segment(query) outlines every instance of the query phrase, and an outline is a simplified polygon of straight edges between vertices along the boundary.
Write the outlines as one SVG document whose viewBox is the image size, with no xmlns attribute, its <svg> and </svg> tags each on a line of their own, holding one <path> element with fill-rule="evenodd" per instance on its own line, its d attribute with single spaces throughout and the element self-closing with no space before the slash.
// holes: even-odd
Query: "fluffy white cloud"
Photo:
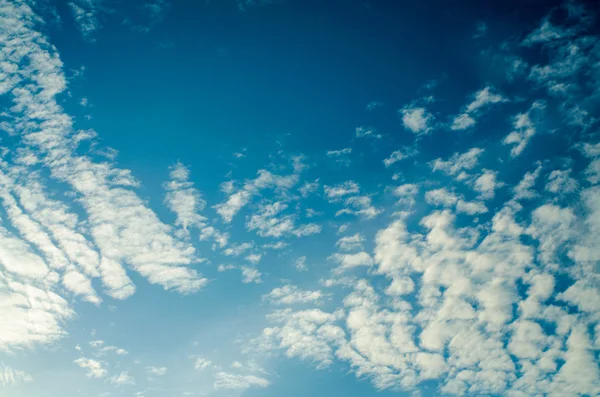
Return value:
<svg viewBox="0 0 600 397">
<path fill-rule="evenodd" d="M 128 371 L 122 371 L 117 375 L 115 375 L 110 378 L 110 383 L 120 386 L 123 385 L 135 385 L 135 379 L 130 375 Z"/>
<path fill-rule="evenodd" d="M 304 168 L 301 157 L 297 157 L 293 159 L 293 173 L 285 176 L 276 175 L 266 170 L 262 169 L 258 171 L 258 176 L 254 179 L 245 181 L 241 189 L 235 191 L 228 191 L 229 196 L 225 202 L 213 206 L 221 217 L 225 223 L 230 223 L 235 215 L 252 200 L 253 197 L 259 195 L 260 191 L 266 189 L 273 189 L 284 192 L 295 186 L 299 180 L 299 175 Z"/>
<path fill-rule="evenodd" d="M 480 193 L 480 198 L 485 200 L 494 198 L 496 189 L 504 185 L 502 182 L 497 181 L 497 176 L 498 172 L 490 170 L 484 170 L 484 172 L 474 181 L 473 186 L 474 190 Z"/>
<path fill-rule="evenodd" d="M 325 194 L 328 200 L 333 201 L 338 200 L 344 196 L 354 194 L 358 194 L 360 191 L 360 187 L 356 182 L 352 181 L 347 181 L 340 184 L 334 186 L 330 186 L 326 185 L 324 187 Z"/>
<path fill-rule="evenodd" d="M 86 376 L 90 378 L 102 378 L 106 376 L 108 372 L 101 362 L 95 360 L 82 357 L 75 360 L 74 362 L 79 366 L 87 371 Z"/>
<path fill-rule="evenodd" d="M 508 101 L 501 95 L 493 92 L 493 88 L 487 86 L 474 94 L 472 102 L 465 106 L 462 113 L 454 117 L 451 127 L 452 130 L 463 130 L 472 127 L 476 124 L 476 118 L 484 108 L 489 107 L 490 105 Z"/>
<path fill-rule="evenodd" d="M 527 172 L 523 177 L 517 186 L 513 189 L 514 193 L 514 197 L 516 200 L 527 199 L 532 199 L 537 197 L 538 193 L 533 189 L 536 181 L 541 171 L 541 167 L 537 167 L 535 171 L 531 172 Z"/>
<path fill-rule="evenodd" d="M 561 194 L 574 192 L 578 187 L 578 182 L 574 179 L 569 176 L 571 171 L 572 170 L 553 170 L 549 175 L 545 190 L 555 193 L 561 193 Z"/>
<path fill-rule="evenodd" d="M 100 26 L 98 19 L 98 12 L 97 5 L 95 0 L 76 0 L 68 3 L 69 7 L 71 8 L 72 14 L 77 26 L 84 38 L 92 40 L 92 36 Z"/>
<path fill-rule="evenodd" d="M 295 222 L 296 216 L 289 214 L 282 214 L 288 207 L 288 205 L 279 201 L 274 203 L 269 203 L 261 205 L 258 213 L 252 215 L 247 222 L 245 227 L 249 230 L 256 230 L 258 235 L 262 237 L 267 237 L 280 238 L 289 235 L 294 235 L 298 237 L 306 236 L 321 232 L 321 226 L 314 224 L 307 224 L 296 226 Z"/>
<path fill-rule="evenodd" d="M 168 369 L 167 367 L 157 367 L 151 366 L 146 368 L 147 372 L 152 375 L 157 376 L 164 376 L 166 373 Z"/>
<path fill-rule="evenodd" d="M 340 264 L 338 270 L 342 271 L 344 270 L 362 266 L 370 267 L 373 263 L 371 256 L 366 252 L 362 251 L 357 253 L 335 253 L 328 258 Z"/>
<path fill-rule="evenodd" d="M 418 153 L 417 149 L 407 147 L 401 150 L 397 150 L 391 153 L 389 157 L 383 160 L 385 167 L 389 167 L 399 161 L 416 156 Z"/>
<path fill-rule="evenodd" d="M 194 364 L 194 368 L 199 371 L 202 371 L 208 368 L 212 365 L 212 361 L 200 356 L 201 357 L 194 357 L 195 359 Z"/>
<path fill-rule="evenodd" d="M 251 388 L 267 388 L 271 383 L 265 378 L 253 375 L 248 375 L 236 374 L 220 371 L 215 375 L 214 388 L 217 390 L 224 389 L 245 390 Z"/>
<path fill-rule="evenodd" d="M 170 210 L 176 215 L 176 225 L 182 227 L 185 233 L 188 233 L 188 227 L 193 227 L 202 228 L 205 224 L 206 218 L 198 213 L 204 209 L 206 203 L 197 190 L 189 180 L 189 169 L 179 162 L 170 168 L 170 180 L 163 185 L 167 191 L 165 199 L 165 203 Z"/>
<path fill-rule="evenodd" d="M 514 145 L 511 149 L 511 156 L 516 157 L 520 155 L 528 144 L 531 138 L 536 134 L 537 130 L 535 125 L 531 118 L 533 113 L 540 109 L 544 109 L 546 105 L 540 101 L 535 101 L 528 112 L 519 114 L 514 119 L 513 126 L 514 130 L 505 137 L 503 141 L 504 145 Z"/>
<path fill-rule="evenodd" d="M 291 305 L 295 304 L 318 303 L 324 299 L 325 295 L 324 293 L 318 290 L 303 290 L 293 285 L 286 285 L 274 289 L 270 292 L 262 297 L 262 299 L 276 305 Z"/>
<path fill-rule="evenodd" d="M 431 124 L 434 120 L 434 116 L 424 107 L 420 107 L 409 105 L 398 111 L 401 116 L 402 122 L 405 128 L 411 131 L 416 134 L 427 134 L 431 129 Z"/>
<path fill-rule="evenodd" d="M 347 214 L 352 214 L 357 215 L 363 217 L 367 219 L 371 219 L 379 215 L 382 211 L 372 205 L 371 197 L 367 196 L 353 196 L 345 199 L 344 202 L 346 208 L 340 210 L 336 212 L 336 216 Z"/>
<path fill-rule="evenodd" d="M 462 171 L 473 169 L 477 164 L 479 156 L 484 152 L 484 149 L 478 148 L 473 148 L 464 153 L 455 153 L 447 160 L 443 160 L 440 158 L 434 160 L 431 164 L 432 170 L 435 171 L 439 170 L 449 175 L 455 175 Z"/>
<path fill-rule="evenodd" d="M 4 387 L 13 386 L 17 385 L 23 382 L 30 382 L 33 380 L 32 376 L 25 372 L 20 370 L 16 370 L 7 366 L 3 363 L 0 363 L 0 386 Z"/>
<path fill-rule="evenodd" d="M 367 138 L 378 139 L 382 138 L 382 135 L 378 133 L 377 132 L 373 127 L 367 126 L 361 126 L 356 128 L 355 133 L 356 137 L 359 138 Z"/>
<path fill-rule="evenodd" d="M 344 251 L 349 251 L 358 250 L 362 249 L 365 238 L 359 233 L 353 234 L 355 235 L 341 237 L 336 243 L 337 247 Z"/>
<path fill-rule="evenodd" d="M 249 266 L 243 266 L 239 269 L 241 269 L 242 275 L 242 282 L 245 283 L 261 283 L 262 281 L 262 274 L 257 268 Z"/>
</svg>

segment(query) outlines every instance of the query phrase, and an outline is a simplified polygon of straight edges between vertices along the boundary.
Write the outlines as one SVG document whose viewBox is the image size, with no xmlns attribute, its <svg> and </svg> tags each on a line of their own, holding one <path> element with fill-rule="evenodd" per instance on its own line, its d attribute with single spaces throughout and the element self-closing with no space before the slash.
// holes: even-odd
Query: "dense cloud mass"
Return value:
<svg viewBox="0 0 600 397">
<path fill-rule="evenodd" d="M 370 150 L 386 137 L 374 127 L 359 126 L 339 146 L 317 156 L 280 151 L 251 177 L 235 179 L 230 175 L 219 185 L 221 201 L 213 202 L 194 183 L 211 170 L 192 169 L 174 157 L 159 200 L 149 201 L 133 171 L 119 166 L 113 157 L 98 155 L 99 138 L 94 130 L 77 130 L 68 109 L 68 69 L 47 32 L 43 2 L 0 0 L 0 91 L 3 109 L 0 124 L 4 133 L 0 171 L 0 387 L 36 383 L 36 375 L 4 365 L 2 359 L 61 344 L 83 304 L 97 309 L 134 298 L 140 288 L 154 288 L 152 294 L 180 294 L 183 302 L 207 288 L 220 288 L 219 279 L 235 275 L 237 288 L 255 288 L 257 312 L 250 332 L 241 329 L 234 345 L 242 358 L 230 364 L 216 363 L 217 350 L 203 354 L 182 353 L 181 360 L 194 373 L 211 374 L 210 393 L 241 393 L 250 388 L 267 389 L 279 379 L 256 360 L 298 359 L 308 366 L 348 370 L 378 390 L 417 392 L 432 381 L 439 395 L 600 396 L 600 238 L 600 145 L 598 138 L 600 99 L 600 47 L 595 10 L 571 0 L 554 9 L 518 40 L 502 39 L 482 51 L 503 69 L 474 92 L 464 94 L 454 113 L 439 111 L 437 86 L 430 81 L 414 100 L 390 111 L 410 143 L 378 150 L 373 166 L 394 175 L 376 188 L 364 173 L 343 179 L 307 174 L 326 162 L 338 170 L 352 166 L 359 150 Z M 129 350 L 94 339 L 69 362 L 84 379 L 117 388 L 139 388 L 137 396 L 153 395 L 145 382 L 167 379 L 175 371 L 159 363 L 129 361 Z M 468 134 L 502 111 L 506 128 L 501 136 L 465 142 L 461 150 L 437 156 L 425 144 L 435 134 Z M 104 14 L 112 15 L 102 2 L 87 0 L 67 3 L 74 22 L 87 42 L 95 42 Z M 282 252 L 294 253 L 289 265 L 295 278 L 279 278 L 262 263 Z M 145 4 L 146 24 L 131 27 L 143 31 L 159 22 L 171 5 L 162 1 Z M 558 161 L 543 145 L 547 138 L 558 139 L 563 150 Z M 257 6 L 273 6 L 267 1 L 238 2 L 239 13 Z M 366 99 L 368 113 L 385 112 L 384 103 Z M 472 40 L 484 40 L 490 29 L 481 24 Z M 335 240 L 322 255 L 315 241 Z M 199 266 L 215 270 L 215 279 L 204 275 Z"/>
</svg>

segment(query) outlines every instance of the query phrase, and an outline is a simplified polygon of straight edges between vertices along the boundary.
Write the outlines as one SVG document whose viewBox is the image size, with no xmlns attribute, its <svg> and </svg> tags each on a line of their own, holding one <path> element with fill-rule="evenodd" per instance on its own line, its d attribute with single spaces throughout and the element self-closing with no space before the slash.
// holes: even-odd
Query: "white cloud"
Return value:
<svg viewBox="0 0 600 397">
<path fill-rule="evenodd" d="M 325 185 L 324 187 L 325 195 L 329 201 L 334 201 L 338 200 L 344 196 L 348 195 L 357 194 L 360 192 L 360 187 L 356 182 L 352 181 L 347 181 L 340 184 L 332 186 Z"/>
<path fill-rule="evenodd" d="M 250 254 L 243 258 L 252 264 L 256 265 L 255 264 L 259 263 L 262 258 L 262 256 L 263 255 L 254 253 L 255 254 Z"/>
<path fill-rule="evenodd" d="M 80 367 L 87 370 L 86 376 L 90 378 L 102 378 L 106 376 L 108 372 L 103 366 L 102 363 L 96 360 L 82 357 L 73 361 Z"/>
<path fill-rule="evenodd" d="M 33 380 L 32 376 L 25 372 L 20 370 L 16 370 L 7 366 L 3 363 L 0 363 L 0 386 L 5 387 L 14 386 L 18 385 L 23 382 L 30 382 Z"/>
<path fill-rule="evenodd" d="M 450 192 L 444 188 L 432 190 L 426 192 L 425 197 L 426 201 L 430 204 L 443 206 L 448 207 L 454 206 L 458 200 L 458 197 L 454 193 Z"/>
<path fill-rule="evenodd" d="M 508 100 L 501 95 L 493 92 L 493 88 L 488 86 L 475 93 L 471 102 L 463 108 L 463 112 L 455 117 L 451 125 L 451 130 L 463 130 L 471 127 L 476 124 L 476 118 L 484 108 L 488 107 L 493 104 L 502 103 Z"/>
<path fill-rule="evenodd" d="M 77 0 L 67 3 L 71 9 L 73 16 L 78 28 L 85 39 L 91 39 L 91 37 L 98 29 L 100 25 L 98 19 L 98 11 L 95 0 Z"/>
<path fill-rule="evenodd" d="M 383 210 L 377 208 L 372 205 L 372 199 L 368 196 L 353 196 L 345 199 L 344 202 L 345 208 L 340 210 L 336 212 L 336 216 L 347 214 L 352 214 L 357 215 L 363 217 L 367 219 L 371 219 L 375 217 L 380 214 Z"/>
<path fill-rule="evenodd" d="M 152 375 L 157 376 L 164 376 L 166 373 L 168 369 L 167 367 L 157 367 L 151 366 L 146 368 L 147 372 Z"/>
<path fill-rule="evenodd" d="M 165 203 L 170 210 L 176 215 L 176 225 L 182 227 L 184 232 L 188 234 L 188 227 L 202 228 L 205 224 L 206 218 L 198 213 L 204 209 L 206 204 L 198 191 L 189 180 L 189 169 L 179 162 L 170 168 L 170 180 L 163 185 L 167 192 L 165 199 Z"/>
<path fill-rule="evenodd" d="M 385 167 L 389 167 L 399 161 L 416 156 L 418 153 L 417 149 L 412 148 L 408 147 L 401 150 L 397 150 L 391 153 L 389 157 L 383 160 Z"/>
<path fill-rule="evenodd" d="M 248 250 L 252 248 L 253 248 L 254 244 L 253 243 L 245 242 L 247 243 L 234 244 L 223 250 L 223 254 L 227 256 L 238 256 L 244 253 Z"/>
<path fill-rule="evenodd" d="M 562 194 L 574 192 L 578 187 L 578 182 L 574 179 L 570 177 L 571 169 L 567 170 L 553 170 L 548 177 L 548 181 L 545 187 L 545 190 L 554 193 L 558 193 Z"/>
<path fill-rule="evenodd" d="M 258 213 L 251 216 L 246 223 L 247 230 L 256 230 L 258 235 L 262 237 L 268 237 L 279 238 L 290 235 L 294 235 L 297 237 L 302 237 L 321 232 L 321 226 L 314 224 L 306 224 L 298 226 L 295 223 L 296 215 L 288 214 L 281 214 L 289 207 L 285 203 L 278 201 L 279 202 L 261 204 Z"/>
<path fill-rule="evenodd" d="M 199 370 L 197 371 L 202 371 L 208 368 L 212 365 L 212 361 L 206 359 L 206 358 L 199 356 L 201 357 L 195 357 L 194 365 L 194 369 Z"/>
<path fill-rule="evenodd" d="M 541 26 L 532 32 L 523 40 L 522 45 L 527 46 L 531 46 L 535 44 L 541 44 L 547 42 L 557 40 L 566 37 L 570 36 L 575 33 L 573 29 L 566 29 L 566 30 L 559 26 L 553 25 L 548 18 L 544 18 L 542 22 Z"/>
<path fill-rule="evenodd" d="M 533 189 L 535 184 L 535 182 L 541 171 L 541 167 L 537 167 L 535 171 L 531 172 L 527 172 L 523 177 L 517 186 L 513 189 L 514 193 L 514 197 L 516 200 L 525 199 L 532 199 L 538 197 L 538 193 Z"/>
<path fill-rule="evenodd" d="M 261 278 L 262 274 L 259 270 L 254 267 L 247 266 L 243 266 L 239 269 L 241 269 L 242 275 L 243 276 L 242 281 L 244 283 L 262 283 L 262 279 Z"/>
<path fill-rule="evenodd" d="M 535 101 L 528 112 L 519 114 L 514 119 L 513 125 L 514 130 L 505 137 L 502 144 L 509 145 L 514 145 L 511 149 L 511 156 L 516 157 L 520 155 L 528 144 L 530 140 L 537 132 L 535 124 L 531 119 L 533 111 L 545 108 L 545 104 L 539 101 Z"/>
<path fill-rule="evenodd" d="M 263 295 L 262 299 L 276 305 L 288 305 L 312 303 L 317 304 L 323 300 L 325 296 L 320 290 L 303 290 L 293 285 L 285 285 L 274 289 L 266 295 Z"/>
<path fill-rule="evenodd" d="M 474 190 L 480 193 L 479 199 L 487 200 L 494 198 L 495 194 L 495 190 L 503 185 L 503 183 L 496 180 L 498 172 L 490 170 L 483 170 L 483 173 L 474 181 L 473 186 Z"/>
<path fill-rule="evenodd" d="M 220 371 L 215 376 L 214 388 L 217 390 L 224 389 L 245 390 L 251 388 L 265 388 L 271 384 L 267 379 L 253 375 L 243 375 L 224 372 Z"/>
<path fill-rule="evenodd" d="M 269 320 L 278 324 L 278 326 L 265 328 L 260 337 L 253 341 L 252 349 L 262 352 L 266 352 L 278 349 L 283 349 L 288 357 L 297 357 L 303 360 L 309 360 L 315 363 L 318 368 L 328 367 L 333 361 L 335 351 L 329 344 L 344 337 L 344 331 L 333 323 L 339 319 L 339 314 L 326 313 L 318 309 L 309 309 L 295 312 L 290 309 L 276 311 L 268 316 Z"/>
<path fill-rule="evenodd" d="M 362 251 L 357 253 L 336 253 L 330 256 L 329 259 L 339 263 L 338 271 L 348 270 L 349 269 L 362 266 L 366 266 L 369 267 L 373 265 L 373 261 L 371 257 L 367 252 Z"/>
<path fill-rule="evenodd" d="M 311 193 L 313 193 L 317 191 L 319 187 L 319 179 L 314 180 L 316 181 L 310 182 L 305 182 L 299 189 L 300 194 L 304 197 L 308 197 Z"/>
<path fill-rule="evenodd" d="M 425 198 L 428 203 L 437 206 L 442 206 L 447 208 L 451 208 L 455 207 L 457 212 L 472 215 L 481 214 L 488 211 L 486 207 L 483 203 L 475 201 L 476 202 L 467 202 L 461 197 L 443 188 L 428 191 L 425 195 Z"/>
<path fill-rule="evenodd" d="M 419 187 L 415 184 L 405 184 L 395 188 L 393 192 L 393 196 L 399 197 L 398 205 L 403 205 L 411 209 L 416 203 L 415 197 L 419 191 Z"/>
<path fill-rule="evenodd" d="M 362 249 L 365 238 L 359 233 L 353 234 L 355 235 L 341 237 L 336 243 L 337 247 L 344 251 L 349 251 L 358 250 Z"/>
<path fill-rule="evenodd" d="M 477 164 L 479 156 L 484 152 L 484 149 L 478 148 L 472 148 L 463 154 L 455 153 L 447 160 L 443 160 L 439 158 L 435 160 L 431 163 L 432 170 L 435 171 L 439 170 L 449 175 L 455 175 L 464 170 L 472 170 Z"/>
<path fill-rule="evenodd" d="M 427 134 L 431 129 L 431 124 L 434 120 L 434 116 L 423 107 L 419 107 L 411 105 L 409 105 L 399 110 L 402 120 L 402 122 L 405 128 L 411 131 L 415 134 L 421 135 L 422 134 Z"/>
<path fill-rule="evenodd" d="M 382 138 L 382 135 L 378 133 L 377 132 L 375 128 L 368 126 L 361 126 L 356 128 L 355 133 L 356 137 L 359 138 L 369 138 L 378 139 Z"/>
<path fill-rule="evenodd" d="M 457 115 L 453 120 L 451 127 L 452 130 L 464 130 L 469 128 L 475 125 L 476 121 L 469 115 L 464 113 L 463 114 Z"/>
<path fill-rule="evenodd" d="M 123 385 L 135 385 L 135 379 L 130 375 L 128 371 L 122 371 L 117 375 L 115 375 L 110 378 L 110 383 L 120 386 Z"/>
<path fill-rule="evenodd" d="M 326 155 L 329 157 L 334 158 L 343 156 L 348 155 L 352 153 L 352 148 L 343 148 L 345 149 L 335 150 L 331 150 L 327 151 Z"/>
<path fill-rule="evenodd" d="M 308 269 L 307 270 L 306 260 L 307 260 L 306 256 L 302 256 L 298 258 L 297 258 L 295 262 L 294 263 L 295 268 L 299 271 L 307 271 Z"/>
<path fill-rule="evenodd" d="M 290 189 L 298 183 L 299 179 L 299 173 L 305 168 L 301 163 L 302 158 L 295 158 L 293 163 L 294 173 L 284 176 L 276 175 L 266 170 L 262 169 L 258 171 L 258 176 L 254 179 L 246 181 L 240 190 L 233 192 L 229 192 L 229 196 L 225 202 L 213 206 L 221 217 L 225 223 L 230 223 L 235 215 L 250 202 L 253 197 L 258 195 L 262 189 L 273 189 L 283 191 Z"/>
</svg>

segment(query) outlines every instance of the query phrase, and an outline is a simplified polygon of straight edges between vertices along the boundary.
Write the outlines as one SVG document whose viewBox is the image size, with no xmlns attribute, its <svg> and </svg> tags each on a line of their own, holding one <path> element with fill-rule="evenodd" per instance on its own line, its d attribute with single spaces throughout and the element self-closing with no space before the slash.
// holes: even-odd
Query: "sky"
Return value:
<svg viewBox="0 0 600 397">
<path fill-rule="evenodd" d="M 204 0 L 0 0 L 0 397 L 327 396 L 600 396 L 600 10 L 596 2 L 564 1 Z"/>
</svg>

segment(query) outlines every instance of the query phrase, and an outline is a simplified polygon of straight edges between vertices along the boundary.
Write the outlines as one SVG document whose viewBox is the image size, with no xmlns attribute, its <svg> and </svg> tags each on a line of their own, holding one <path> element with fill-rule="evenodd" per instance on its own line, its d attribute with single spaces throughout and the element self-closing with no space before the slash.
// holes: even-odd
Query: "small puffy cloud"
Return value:
<svg viewBox="0 0 600 397">
<path fill-rule="evenodd" d="M 578 182 L 574 179 L 570 177 L 571 169 L 567 170 L 553 170 L 548 177 L 546 187 L 545 185 L 545 190 L 554 193 L 571 193 L 575 191 L 578 187 Z"/>
<path fill-rule="evenodd" d="M 453 120 L 451 127 L 452 130 L 463 130 L 471 127 L 476 124 L 476 119 L 483 109 L 490 106 L 490 105 L 508 101 L 502 95 L 495 93 L 492 87 L 487 86 L 474 94 L 472 102 L 471 102 L 464 107 L 462 113 L 456 116 Z"/>
<path fill-rule="evenodd" d="M 251 263 L 251 264 L 255 264 L 259 263 L 262 258 L 262 255 L 260 254 L 249 254 L 251 255 L 247 255 L 244 259 Z"/>
<path fill-rule="evenodd" d="M 246 284 L 251 283 L 261 283 L 262 279 L 261 278 L 262 274 L 257 268 L 249 266 L 242 266 L 240 269 L 242 273 L 242 282 Z"/>
<path fill-rule="evenodd" d="M 120 386 L 123 385 L 135 385 L 135 379 L 130 375 L 128 371 L 122 371 L 117 375 L 115 375 L 110 378 L 110 383 Z"/>
<path fill-rule="evenodd" d="M 76 0 L 68 3 L 77 26 L 84 38 L 93 41 L 92 36 L 98 29 L 100 26 L 98 19 L 98 11 L 95 0 Z"/>
<path fill-rule="evenodd" d="M 293 285 L 285 285 L 281 287 L 273 289 L 270 293 L 263 295 L 262 299 L 276 305 L 284 305 L 305 304 L 310 303 L 317 304 L 321 302 L 325 296 L 320 290 L 303 290 Z"/>
<path fill-rule="evenodd" d="M 253 375 L 245 375 L 229 373 L 221 371 L 215 375 L 214 388 L 217 390 L 225 389 L 236 390 L 245 390 L 251 388 L 266 388 L 271 384 L 267 379 Z"/>
<path fill-rule="evenodd" d="M 352 148 L 343 148 L 345 149 L 335 150 L 331 150 L 327 151 L 326 155 L 337 163 L 339 164 L 348 165 L 350 164 L 350 157 L 349 157 L 352 152 Z"/>
<path fill-rule="evenodd" d="M 469 128 L 475 125 L 476 123 L 475 121 L 470 115 L 466 114 L 460 114 L 454 118 L 451 127 L 451 129 L 456 130 L 464 130 Z"/>
<path fill-rule="evenodd" d="M 484 149 L 478 148 L 473 148 L 464 153 L 455 153 L 447 160 L 443 160 L 439 158 L 430 163 L 433 171 L 441 171 L 449 175 L 455 175 L 462 171 L 473 169 L 477 164 L 479 157 L 484 151 Z"/>
<path fill-rule="evenodd" d="M 576 32 L 572 29 L 564 29 L 563 27 L 552 24 L 548 18 L 544 18 L 542 22 L 541 26 L 532 32 L 525 38 L 521 44 L 525 46 L 530 47 L 536 44 L 541 44 L 571 36 Z"/>
<path fill-rule="evenodd" d="M 96 360 L 82 357 L 75 360 L 74 362 L 79 366 L 87 371 L 86 376 L 90 378 L 102 378 L 106 376 L 108 372 L 103 366 L 102 363 Z"/>
<path fill-rule="evenodd" d="M 540 101 L 535 101 L 528 112 L 519 114 L 514 118 L 513 125 L 514 130 L 505 137 L 502 144 L 508 145 L 512 145 L 511 152 L 510 151 L 512 157 L 516 157 L 520 155 L 528 144 L 532 137 L 536 134 L 537 130 L 535 125 L 531 118 L 534 112 L 539 109 L 544 109 L 546 105 Z"/>
<path fill-rule="evenodd" d="M 336 246 L 340 249 L 344 251 L 351 251 L 359 249 L 363 249 L 362 248 L 365 238 L 359 233 L 353 234 L 355 235 L 341 237 L 336 243 Z"/>
<path fill-rule="evenodd" d="M 201 356 L 197 357 L 194 357 L 194 369 L 200 371 L 202 371 L 208 368 L 212 365 L 212 361 L 209 360 Z"/>
<path fill-rule="evenodd" d="M 343 148 L 345 149 L 335 150 L 330 150 L 326 152 L 327 157 L 334 158 L 342 156 L 351 154 L 352 152 L 352 148 Z"/>
<path fill-rule="evenodd" d="M 170 180 L 163 185 L 166 191 L 165 203 L 170 210 L 176 215 L 176 225 L 182 227 L 184 231 L 187 235 L 189 227 L 193 227 L 202 228 L 206 220 L 200 213 L 204 208 L 207 203 L 202 198 L 198 190 L 194 188 L 192 182 L 189 181 L 189 169 L 179 162 L 170 168 Z"/>
<path fill-rule="evenodd" d="M 450 207 L 455 205 L 459 198 L 453 193 L 449 191 L 444 188 L 432 190 L 426 192 L 425 197 L 426 201 L 430 204 L 435 205 L 440 205 L 446 207 Z"/>
<path fill-rule="evenodd" d="M 325 185 L 324 187 L 325 195 L 329 201 L 334 201 L 338 200 L 344 196 L 348 195 L 357 194 L 360 192 L 360 187 L 356 182 L 352 181 L 347 181 L 340 184 L 332 186 Z"/>
<path fill-rule="evenodd" d="M 30 382 L 33 380 L 32 376 L 25 372 L 20 370 L 16 370 L 12 368 L 7 366 L 3 363 L 0 363 L 0 386 L 4 387 L 15 386 L 23 382 Z"/>
<path fill-rule="evenodd" d="M 377 208 L 372 205 L 372 199 L 368 196 L 353 196 L 345 199 L 343 204 L 347 207 L 336 212 L 336 216 L 346 214 L 350 214 L 357 215 L 363 217 L 367 219 L 371 219 L 375 217 L 380 214 L 383 210 Z"/>
<path fill-rule="evenodd" d="M 361 126 L 356 128 L 355 133 L 356 137 L 359 138 L 369 138 L 378 139 L 382 138 L 382 135 L 378 133 L 377 132 L 375 128 L 368 126 Z"/>
<path fill-rule="evenodd" d="M 482 170 L 484 171 L 473 183 L 473 189 L 480 193 L 479 199 L 480 198 L 485 200 L 494 198 L 496 189 L 504 185 L 502 182 L 497 181 L 497 176 L 498 172 L 490 170 Z"/>
<path fill-rule="evenodd" d="M 305 182 L 299 189 L 300 194 L 304 197 L 308 197 L 311 193 L 313 193 L 317 191 L 319 187 L 319 179 L 314 180 L 316 181 L 310 182 Z"/>
<path fill-rule="evenodd" d="M 231 245 L 227 248 L 223 250 L 223 254 L 227 256 L 239 256 L 241 255 L 250 249 L 254 247 L 254 244 L 249 242 L 245 242 L 247 243 L 233 244 Z"/>
<path fill-rule="evenodd" d="M 541 167 L 537 167 L 533 172 L 527 172 L 518 184 L 513 190 L 514 194 L 514 198 L 517 200 L 526 199 L 532 199 L 538 197 L 539 194 L 533 189 L 536 181 L 541 171 Z"/>
<path fill-rule="evenodd" d="M 408 207 L 408 208 L 412 208 L 416 203 L 415 197 L 419 191 L 419 186 L 415 184 L 404 184 L 397 187 L 393 190 L 393 195 L 399 198 L 398 204 Z"/>
<path fill-rule="evenodd" d="M 407 129 L 414 133 L 419 135 L 426 134 L 431 130 L 431 124 L 435 117 L 423 107 L 418 107 L 413 105 L 409 105 L 399 110 L 403 126 Z"/>
<path fill-rule="evenodd" d="M 151 375 L 158 376 L 164 376 L 166 373 L 168 369 L 167 367 L 157 367 L 151 366 L 146 368 L 147 372 Z"/>
<path fill-rule="evenodd" d="M 302 256 L 298 258 L 297 258 L 295 262 L 294 263 L 295 268 L 299 271 L 308 271 L 306 263 L 307 259 L 306 256 Z"/>
<path fill-rule="evenodd" d="M 367 252 L 362 251 L 357 253 L 336 253 L 330 256 L 329 259 L 334 261 L 339 264 L 338 271 L 341 271 L 363 266 L 369 267 L 373 265 L 373 260 Z"/>
<path fill-rule="evenodd" d="M 414 148 L 406 147 L 406 148 L 392 152 L 389 157 L 383 160 L 385 167 L 389 167 L 399 161 L 413 157 L 417 155 L 418 151 Z"/>
</svg>

